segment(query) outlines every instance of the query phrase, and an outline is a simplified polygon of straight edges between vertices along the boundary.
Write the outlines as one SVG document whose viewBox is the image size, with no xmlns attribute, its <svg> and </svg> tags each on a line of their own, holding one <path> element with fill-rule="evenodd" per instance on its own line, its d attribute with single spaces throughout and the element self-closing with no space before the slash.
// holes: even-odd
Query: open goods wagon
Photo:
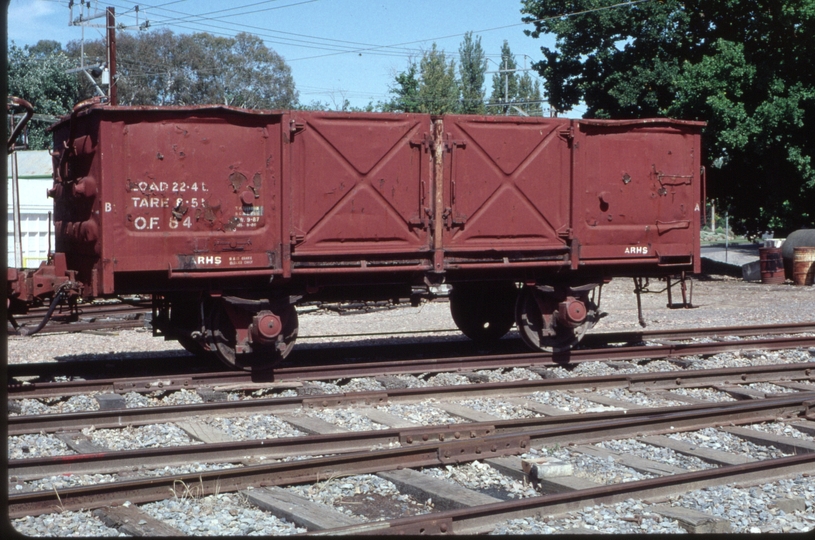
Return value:
<svg viewBox="0 0 815 540">
<path fill-rule="evenodd" d="M 704 187 L 700 156 L 701 123 L 665 119 L 613 121 L 447 115 L 254 111 L 218 106 L 174 107 L 119 107 L 94 104 L 78 108 L 54 126 L 54 215 L 56 232 L 54 260 L 34 273 L 10 272 L 10 290 L 18 302 L 60 293 L 70 298 L 152 293 L 155 331 L 197 353 L 214 354 L 236 367 L 266 368 L 288 354 L 297 335 L 297 301 L 424 299 L 449 292 L 452 317 L 465 334 L 481 342 L 497 340 L 517 322 L 521 336 L 533 348 L 571 347 L 601 316 L 592 291 L 615 276 L 665 276 L 700 271 L 699 230 Z"/>
</svg>

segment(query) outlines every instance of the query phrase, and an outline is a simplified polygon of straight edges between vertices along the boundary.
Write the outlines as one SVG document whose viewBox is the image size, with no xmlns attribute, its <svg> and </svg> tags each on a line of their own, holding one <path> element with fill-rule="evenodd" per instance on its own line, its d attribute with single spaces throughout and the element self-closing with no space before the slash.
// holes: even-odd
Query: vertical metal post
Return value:
<svg viewBox="0 0 815 540">
<path fill-rule="evenodd" d="M 11 155 L 12 189 L 12 194 L 14 237 L 14 248 L 15 268 L 23 268 L 23 262 L 22 247 L 20 207 L 19 180 L 17 156 L 17 152 L 15 150 Z"/>
<path fill-rule="evenodd" d="M 508 70 L 507 72 L 508 66 L 508 62 L 506 57 L 504 61 L 505 81 L 505 88 L 504 99 L 506 107 L 505 115 L 509 115 L 509 111 L 508 90 Z"/>
<path fill-rule="evenodd" d="M 727 212 L 725 214 L 725 241 L 726 255 L 725 262 L 727 263 L 728 252 L 729 246 L 729 216 Z"/>
<path fill-rule="evenodd" d="M 48 212 L 47 245 L 47 252 L 46 261 L 50 263 L 52 255 L 51 244 L 52 216 L 52 212 L 50 211 Z"/>
<path fill-rule="evenodd" d="M 107 63 L 110 75 L 108 90 L 109 105 L 117 105 L 118 101 L 116 79 L 116 46 L 115 23 L 115 9 L 109 6 L 106 10 L 107 15 L 106 19 L 107 35 Z"/>
<path fill-rule="evenodd" d="M 434 263 L 434 270 L 441 273 L 444 269 L 443 237 L 444 221 L 444 185 L 443 178 L 444 174 L 443 165 L 444 139 L 443 141 L 443 122 L 440 118 L 434 121 L 433 144 L 433 156 L 434 170 L 433 174 L 434 192 L 434 213 L 433 217 L 434 229 L 433 233 Z"/>
</svg>

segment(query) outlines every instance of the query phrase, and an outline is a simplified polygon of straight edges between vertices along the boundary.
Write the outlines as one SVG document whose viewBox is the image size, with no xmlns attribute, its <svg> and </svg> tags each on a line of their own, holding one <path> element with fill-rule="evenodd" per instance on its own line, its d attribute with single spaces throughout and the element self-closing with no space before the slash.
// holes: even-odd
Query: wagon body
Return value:
<svg viewBox="0 0 815 540">
<path fill-rule="evenodd" d="M 198 354 L 214 354 L 236 368 L 267 369 L 288 354 L 298 333 L 296 303 L 302 300 L 419 300 L 449 293 L 452 319 L 467 336 L 484 343 L 496 341 L 516 323 L 522 340 L 535 349 L 569 349 L 603 316 L 593 291 L 613 277 L 671 276 L 700 271 L 699 230 L 704 189 L 700 155 L 701 123 L 665 119 L 610 121 L 447 115 L 253 111 L 217 106 L 175 107 L 118 107 L 95 104 L 80 106 L 54 126 L 54 215 L 56 236 L 54 260 L 35 272 L 9 272 L 9 291 L 16 307 L 33 298 L 69 299 L 128 294 L 152 294 L 154 331 Z"/>
<path fill-rule="evenodd" d="M 304 283 L 311 286 L 409 281 L 424 273 L 447 274 L 451 279 L 492 278 L 528 279 L 545 274 L 580 276 L 657 275 L 700 270 L 699 229 L 703 192 L 700 157 L 700 123 L 667 120 L 599 121 L 537 118 L 305 112 L 248 111 L 224 107 L 95 107 L 83 108 L 54 126 L 55 202 L 56 252 L 65 252 L 68 268 L 75 269 L 90 296 L 171 290 L 181 287 L 230 288 L 253 286 L 255 277 L 278 284 Z"/>
</svg>

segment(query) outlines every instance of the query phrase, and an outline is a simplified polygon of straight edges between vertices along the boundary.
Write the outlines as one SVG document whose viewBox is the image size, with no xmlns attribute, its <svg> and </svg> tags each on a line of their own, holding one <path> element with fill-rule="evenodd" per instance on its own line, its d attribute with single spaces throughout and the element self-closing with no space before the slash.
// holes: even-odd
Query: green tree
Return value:
<svg viewBox="0 0 815 540">
<path fill-rule="evenodd" d="M 738 230 L 752 234 L 771 227 L 782 234 L 800 226 L 815 226 L 815 168 L 815 38 L 815 0 L 663 0 L 599 10 L 614 3 L 594 0 L 522 0 L 522 10 L 535 29 L 527 32 L 535 38 L 546 32 L 557 35 L 556 48 L 542 48 L 544 58 L 534 66 L 545 79 L 545 90 L 553 107 L 565 111 L 585 101 L 588 118 L 630 118 L 666 115 L 709 122 L 703 138 L 708 166 L 708 195 L 719 200 L 719 207 L 728 209 Z"/>
<path fill-rule="evenodd" d="M 418 90 L 419 112 L 439 115 L 458 111 L 460 93 L 455 74 L 455 60 L 447 61 L 445 53 L 437 49 L 437 44 L 433 43 L 431 50 L 424 53 L 419 65 L 420 73 L 420 84 Z"/>
<path fill-rule="evenodd" d="M 411 60 L 406 71 L 398 73 L 395 77 L 395 86 L 391 87 L 389 91 L 395 96 L 388 102 L 381 105 L 384 112 L 419 112 L 419 80 L 417 76 L 417 66 L 415 62 Z"/>
<path fill-rule="evenodd" d="M 393 97 L 390 101 L 382 105 L 382 110 L 389 112 L 415 112 L 435 114 L 445 114 L 459 111 L 460 104 L 459 99 L 460 94 L 459 85 L 455 75 L 455 60 L 448 61 L 444 52 L 439 50 L 434 42 L 432 48 L 424 52 L 418 64 L 414 60 L 410 60 L 406 71 L 398 73 L 395 77 L 395 85 L 389 89 Z"/>
<path fill-rule="evenodd" d="M 485 114 L 484 100 L 485 94 L 484 86 L 487 67 L 487 62 L 485 54 L 481 46 L 481 40 L 480 36 L 473 39 L 472 32 L 467 32 L 459 48 L 459 83 L 461 91 L 461 103 L 460 112 L 464 114 Z"/>
<path fill-rule="evenodd" d="M 490 112 L 494 114 L 506 114 L 510 109 L 510 103 L 517 100 L 518 94 L 518 77 L 517 72 L 512 71 L 517 69 L 517 63 L 508 43 L 505 39 L 501 49 L 500 72 L 493 74 L 492 81 L 492 92 L 489 101 L 492 104 L 504 104 L 500 106 L 490 107 Z"/>
<path fill-rule="evenodd" d="M 65 72 L 74 66 L 72 60 L 68 58 L 58 42 L 50 41 L 41 41 L 33 46 L 17 47 L 13 42 L 8 52 L 8 94 L 25 99 L 34 107 L 35 113 L 46 115 L 59 116 L 70 112 L 73 106 L 79 99 L 79 86 L 76 75 Z M 44 132 L 47 124 L 33 120 L 29 125 L 29 148 L 34 149 L 44 149 L 51 146 L 51 137 Z"/>
<path fill-rule="evenodd" d="M 241 32 L 234 37 L 220 37 L 205 33 L 175 35 L 172 31 L 165 29 L 139 33 L 122 33 L 117 38 L 118 95 L 120 104 L 142 105 L 221 104 L 249 108 L 277 109 L 292 108 L 297 102 L 297 94 L 290 68 L 276 52 L 265 46 L 258 36 Z M 105 57 L 104 40 L 85 42 L 86 63 L 103 62 Z M 79 63 L 80 43 L 75 41 L 68 44 L 68 50 Z M 85 95 L 92 95 L 92 85 L 84 88 Z"/>
<path fill-rule="evenodd" d="M 518 91 L 517 100 L 519 104 L 518 106 L 524 110 L 530 116 L 543 116 L 542 97 L 540 83 L 538 80 L 533 80 L 529 72 L 525 72 L 518 78 Z"/>
</svg>

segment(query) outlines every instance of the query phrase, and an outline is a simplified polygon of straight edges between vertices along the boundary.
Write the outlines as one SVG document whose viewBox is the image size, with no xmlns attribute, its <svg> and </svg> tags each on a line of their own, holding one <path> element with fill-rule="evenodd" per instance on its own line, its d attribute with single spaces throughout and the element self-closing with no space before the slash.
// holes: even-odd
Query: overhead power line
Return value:
<svg viewBox="0 0 815 540">
<path fill-rule="evenodd" d="M 623 3 L 571 13 L 537 19 L 513 24 L 473 31 L 473 34 L 480 34 L 534 23 L 586 14 L 594 12 L 623 7 L 628 7 L 637 4 L 652 1 L 650 0 L 632 0 Z M 467 32 L 462 33 L 452 34 L 434 38 L 428 38 L 406 42 L 385 46 L 379 46 L 368 49 L 360 49 L 348 52 L 356 53 L 369 52 L 384 47 L 399 47 L 419 43 L 424 43 L 430 41 L 438 41 L 458 37 L 463 37 Z M 289 62 L 327 57 L 344 53 L 331 53 L 323 55 L 300 58 L 289 60 Z"/>
</svg>

